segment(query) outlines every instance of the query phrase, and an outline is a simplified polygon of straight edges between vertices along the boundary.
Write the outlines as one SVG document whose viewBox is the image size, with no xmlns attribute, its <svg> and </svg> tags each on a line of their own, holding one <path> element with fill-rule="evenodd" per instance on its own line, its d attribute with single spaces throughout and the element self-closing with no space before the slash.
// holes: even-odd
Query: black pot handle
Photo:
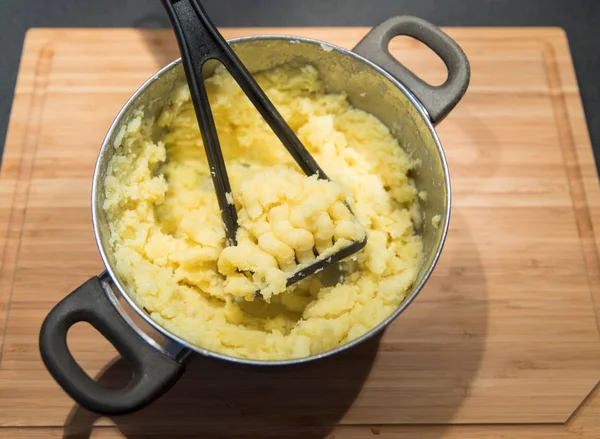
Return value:
<svg viewBox="0 0 600 439">
<path fill-rule="evenodd" d="M 436 26 L 420 18 L 409 16 L 395 16 L 376 26 L 353 48 L 354 52 L 368 59 L 381 67 L 403 84 L 417 97 L 428 112 L 432 122 L 436 124 L 442 121 L 461 99 L 467 89 L 470 78 L 470 66 L 466 55 L 456 42 Z M 448 77 L 444 84 L 437 86 L 430 85 L 418 77 L 399 62 L 390 54 L 388 47 L 392 38 L 403 35 L 413 37 L 431 48 L 444 62 L 448 70 Z"/>
<path fill-rule="evenodd" d="M 41 356 L 47 368 L 53 377 L 70 396 L 83 407 L 103 415 L 120 415 L 129 413 L 141 408 L 155 400 L 170 388 L 178 380 L 184 369 L 182 365 L 147 343 L 122 317 L 106 295 L 98 277 L 93 277 L 79 287 L 58 303 L 50 312 L 42 324 L 39 341 Z M 88 322 L 112 343 L 122 356 L 132 365 L 134 372 L 132 380 L 124 389 L 109 389 L 94 381 L 76 362 L 67 346 L 67 332 L 72 325 L 83 321 Z"/>
</svg>

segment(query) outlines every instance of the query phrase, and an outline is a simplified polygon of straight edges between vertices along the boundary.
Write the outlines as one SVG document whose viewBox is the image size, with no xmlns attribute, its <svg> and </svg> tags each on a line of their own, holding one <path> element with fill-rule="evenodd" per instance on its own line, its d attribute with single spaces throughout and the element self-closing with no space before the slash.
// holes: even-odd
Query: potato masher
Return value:
<svg viewBox="0 0 600 439">
<path fill-rule="evenodd" d="M 202 67 L 207 60 L 217 60 L 223 64 L 305 174 L 309 176 L 316 174 L 318 178 L 328 180 L 327 176 L 309 153 L 220 33 L 210 19 L 198 0 L 162 0 L 173 27 L 180 51 L 187 80 L 198 121 L 223 222 L 228 245 L 237 245 L 236 235 L 238 227 L 237 212 L 234 204 L 227 201 L 231 193 L 231 188 L 204 82 Z M 292 273 L 287 279 L 288 286 L 330 266 L 360 250 L 367 244 L 366 234 L 362 242 L 354 241 L 336 252 L 303 266 Z"/>
</svg>

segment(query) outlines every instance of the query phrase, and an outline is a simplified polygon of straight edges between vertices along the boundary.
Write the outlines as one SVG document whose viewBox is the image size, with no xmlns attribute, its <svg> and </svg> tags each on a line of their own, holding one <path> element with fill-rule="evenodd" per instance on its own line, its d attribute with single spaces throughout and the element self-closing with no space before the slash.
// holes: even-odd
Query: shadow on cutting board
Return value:
<svg viewBox="0 0 600 439">
<path fill-rule="evenodd" d="M 352 405 L 369 373 L 377 352 L 380 337 L 376 337 L 346 353 L 308 364 L 277 368 L 263 368 L 239 365 L 197 356 L 192 360 L 186 372 L 174 388 L 154 403 L 137 413 L 111 419 L 126 438 L 144 437 L 150 435 L 160 437 L 173 437 L 179 434 L 197 437 L 222 437 L 226 435 L 245 437 L 280 437 L 289 435 L 307 438 L 323 438 L 340 420 Z M 99 417 L 76 405 L 66 421 L 64 438 L 90 438 L 92 426 Z M 122 387 L 130 380 L 131 372 L 127 364 L 118 358 L 97 379 L 107 387 Z"/>
<path fill-rule="evenodd" d="M 168 64 L 172 61 L 180 57 L 179 49 L 170 22 L 167 17 L 166 12 L 162 14 L 149 14 L 141 18 L 133 23 L 133 27 L 139 28 L 138 31 L 141 38 L 149 51 L 155 60 L 155 72 Z"/>
<path fill-rule="evenodd" d="M 391 404 L 400 423 L 421 424 L 450 424 L 470 394 L 472 382 L 479 368 L 484 348 L 487 310 L 484 277 L 477 250 L 471 240 L 467 222 L 458 213 L 453 216 L 453 226 L 440 264 L 423 292 L 382 337 L 376 337 L 342 354 L 307 364 L 282 368 L 260 368 L 231 364 L 224 361 L 195 357 L 179 382 L 168 393 L 151 405 L 134 414 L 111 419 L 124 437 L 130 439 L 142 437 L 241 437 L 322 439 L 331 437 L 332 432 L 352 406 L 356 406 L 349 415 L 350 422 L 368 425 L 364 431 L 374 435 L 385 431 L 385 426 L 370 425 L 368 420 Z M 63 438 L 90 438 L 94 424 L 100 417 L 76 405 L 66 420 Z M 122 360 L 116 360 L 100 375 L 99 380 L 108 387 L 122 387 L 132 377 L 129 368 Z M 442 437 L 446 428 L 442 425 L 419 433 L 418 438 L 435 439 Z"/>
</svg>

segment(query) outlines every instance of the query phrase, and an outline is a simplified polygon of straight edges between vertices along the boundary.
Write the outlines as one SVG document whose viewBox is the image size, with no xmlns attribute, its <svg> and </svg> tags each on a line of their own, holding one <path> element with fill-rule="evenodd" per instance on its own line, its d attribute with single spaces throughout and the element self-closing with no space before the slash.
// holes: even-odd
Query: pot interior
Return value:
<svg viewBox="0 0 600 439">
<path fill-rule="evenodd" d="M 422 221 L 417 227 L 423 239 L 424 259 L 412 288 L 407 297 L 396 313 L 369 333 L 354 342 L 359 342 L 365 337 L 377 332 L 406 307 L 423 286 L 435 264 L 443 243 L 449 219 L 449 178 L 442 149 L 425 111 L 415 98 L 400 84 L 379 68 L 352 53 L 318 41 L 275 36 L 271 37 L 252 37 L 233 40 L 229 42 L 246 67 L 253 73 L 285 64 L 312 64 L 319 72 L 328 91 L 338 92 L 345 91 L 352 105 L 376 116 L 388 127 L 404 149 L 413 157 L 419 159 L 420 165 L 412 175 L 419 190 L 427 193 L 426 200 L 420 200 Z M 103 183 L 110 158 L 115 150 L 112 146 L 119 129 L 131 119 L 133 111 L 143 105 L 146 116 L 152 118 L 168 105 L 173 91 L 186 80 L 181 62 L 173 62 L 149 79 L 136 93 L 118 115 L 104 141 L 98 160 L 94 178 L 93 199 L 93 211 L 97 241 L 105 263 L 119 290 L 132 298 L 115 268 L 115 263 L 108 240 L 110 234 L 103 209 L 104 195 Z M 210 75 L 217 62 L 207 62 L 204 69 L 205 76 Z M 440 224 L 434 225 L 432 219 L 440 214 Z M 328 164 L 322 164 L 326 170 Z"/>
</svg>

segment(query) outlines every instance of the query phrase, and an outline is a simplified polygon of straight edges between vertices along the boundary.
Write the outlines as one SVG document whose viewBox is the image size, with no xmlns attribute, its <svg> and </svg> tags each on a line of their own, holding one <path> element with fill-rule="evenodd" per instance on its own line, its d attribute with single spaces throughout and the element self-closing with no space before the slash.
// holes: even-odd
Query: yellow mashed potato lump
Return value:
<svg viewBox="0 0 600 439">
<path fill-rule="evenodd" d="M 300 264 L 308 247 L 308 234 L 293 236 L 283 233 L 284 229 L 309 231 L 316 245 L 327 247 L 332 229 L 323 212 L 334 222 L 333 235 L 346 239 L 359 231 L 342 225 L 344 218 L 338 215 L 339 202 L 345 199 L 369 237 L 364 249 L 343 261 L 343 281 L 331 286 L 324 273 L 316 274 L 271 296 L 269 302 L 240 294 L 244 287 L 231 284 L 240 278 L 236 268 L 252 268 L 236 259 L 235 248 L 226 248 L 224 230 L 188 87 L 179 88 L 157 119 L 145 118 L 141 108 L 117 134 L 105 181 L 104 208 L 109 224 L 117 272 L 139 305 L 159 324 L 188 342 L 213 351 L 237 357 L 265 360 L 300 358 L 324 352 L 354 340 L 376 326 L 398 308 L 411 287 L 422 259 L 422 241 L 412 225 L 417 211 L 417 191 L 407 173 L 415 166 L 385 125 L 375 117 L 351 106 L 345 94 L 325 92 L 316 69 L 310 66 L 295 67 L 287 66 L 256 74 L 257 81 L 335 185 L 327 186 L 327 190 L 311 190 L 320 182 L 302 175 L 287 151 L 225 69 L 217 69 L 206 84 L 232 187 L 231 201 L 236 204 L 242 241 L 276 260 L 279 268 L 291 269 L 291 252 L 279 244 L 292 248 Z M 270 205 L 262 196 L 279 200 Z"/>
<path fill-rule="evenodd" d="M 362 242 L 366 232 L 344 203 L 345 195 L 342 189 L 335 183 L 312 176 L 308 177 L 293 169 L 277 166 L 259 173 L 241 183 L 240 196 L 239 226 L 236 236 L 238 245 L 224 248 L 218 259 L 218 271 L 225 276 L 224 293 L 252 300 L 259 289 L 262 298 L 269 301 L 272 295 L 285 291 L 288 278 L 295 272 L 319 260 L 325 259 L 355 242 Z"/>
</svg>

